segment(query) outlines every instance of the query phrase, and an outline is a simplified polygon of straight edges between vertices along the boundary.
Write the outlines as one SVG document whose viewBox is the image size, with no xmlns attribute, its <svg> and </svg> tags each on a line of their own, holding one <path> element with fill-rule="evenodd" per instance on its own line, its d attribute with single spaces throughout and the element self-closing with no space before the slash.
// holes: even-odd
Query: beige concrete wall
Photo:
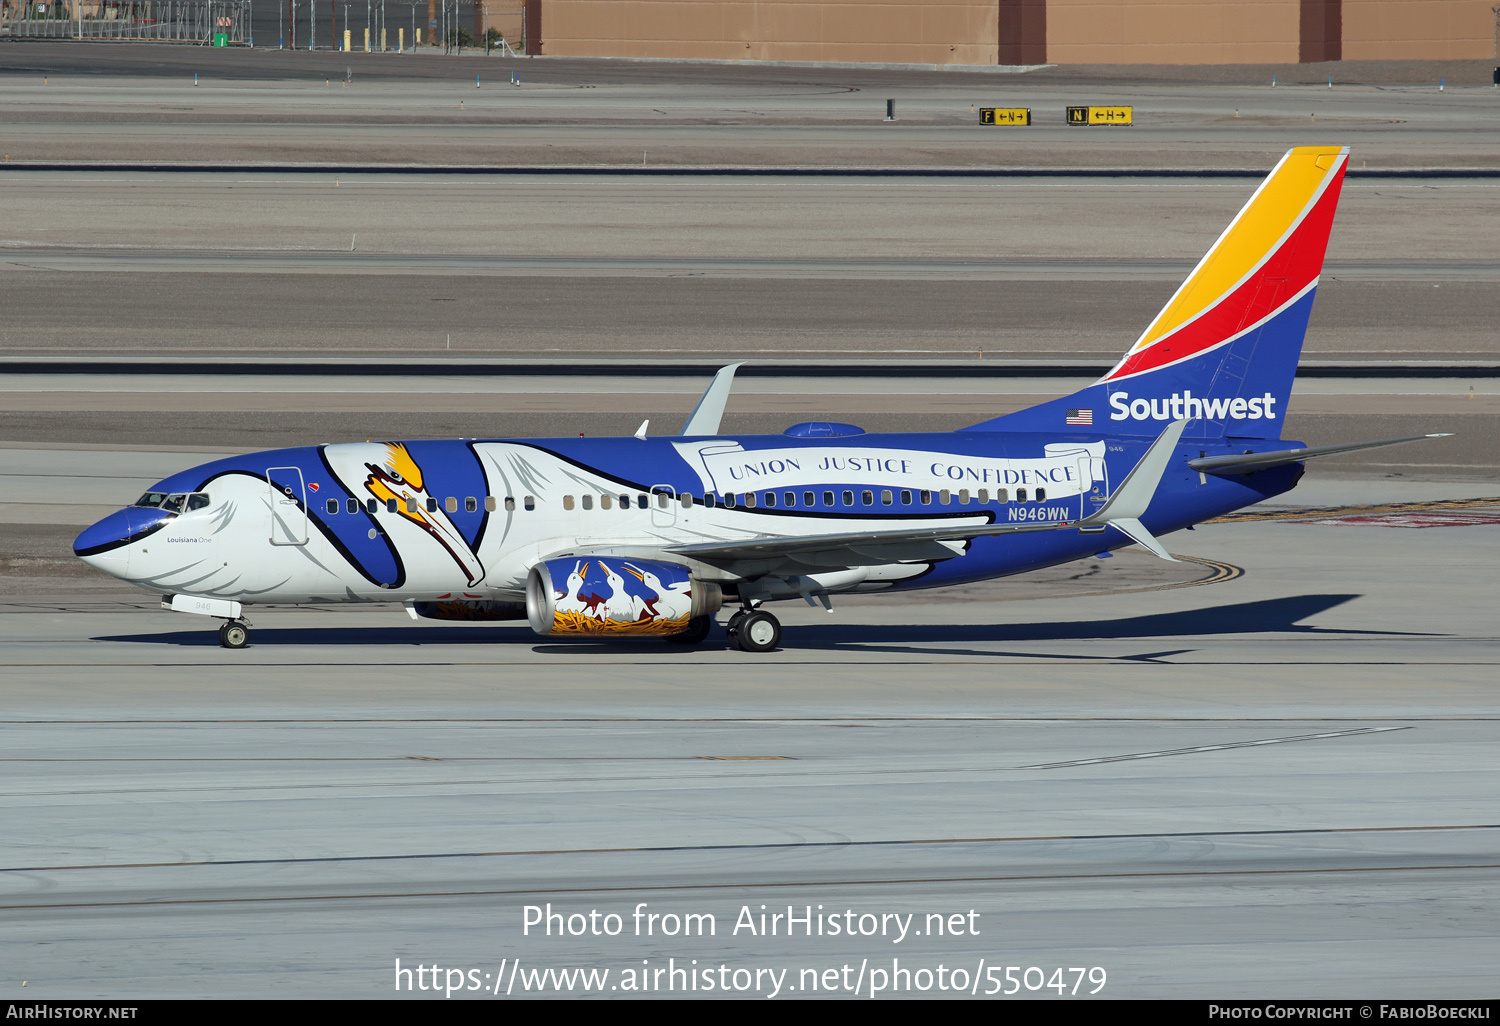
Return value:
<svg viewBox="0 0 1500 1026">
<path fill-rule="evenodd" d="M 710 0 L 547 0 L 543 19 L 544 53 L 556 56 L 596 56 L 993 65 L 998 61 L 998 8 L 996 0 Z"/>
<path fill-rule="evenodd" d="M 1294 62 L 1298 61 L 1300 0 L 1197 0 L 1049 0 L 1047 15 L 1047 60 L 1058 64 L 1206 64 Z"/>
<path fill-rule="evenodd" d="M 1483 59 L 1493 57 L 1495 15 L 1491 9 L 1495 0 L 1343 0 L 1343 59 Z"/>
<path fill-rule="evenodd" d="M 542 0 L 542 31 L 548 55 L 994 65 L 999 59 L 1000 0 Z M 1210 64 L 1298 62 L 1303 29 L 1301 0 L 1047 0 L 1045 11 L 1046 61 L 1061 64 Z M 1342 0 L 1342 59 L 1485 59 L 1492 55 L 1495 0 Z M 480 0 L 491 6 L 491 23 L 519 36 L 519 15 L 496 16 L 519 8 L 520 0 Z"/>
</svg>

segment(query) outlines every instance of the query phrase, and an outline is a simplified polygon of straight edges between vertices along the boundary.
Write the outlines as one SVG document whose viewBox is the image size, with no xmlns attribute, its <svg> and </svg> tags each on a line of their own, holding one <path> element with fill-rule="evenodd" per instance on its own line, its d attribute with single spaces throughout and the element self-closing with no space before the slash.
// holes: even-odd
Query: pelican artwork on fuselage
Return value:
<svg viewBox="0 0 1500 1026">
<path fill-rule="evenodd" d="M 247 644 L 246 608 L 259 604 L 403 602 L 410 616 L 462 620 L 527 620 L 539 635 L 654 636 L 693 644 L 707 638 L 722 605 L 731 642 L 748 653 L 776 649 L 782 630 L 765 603 L 796 598 L 828 608 L 838 593 L 939 587 L 1029 571 L 1133 544 L 1171 560 L 1158 537 L 1292 489 L 1310 458 L 1410 440 L 1394 439 L 1309 448 L 1280 435 L 1347 162 L 1347 149 L 1301 146 L 1287 153 L 1163 309 L 1112 370 L 1075 394 L 949 433 L 868 434 L 853 425 L 810 421 L 773 436 L 725 436 L 718 430 L 737 364 L 720 370 L 677 437 L 631 437 L 373 442 L 284 449 L 226 459 L 177 473 L 79 535 L 74 552 L 94 567 L 163 596 L 167 608 L 220 618 L 220 643 L 234 649 Z"/>
</svg>

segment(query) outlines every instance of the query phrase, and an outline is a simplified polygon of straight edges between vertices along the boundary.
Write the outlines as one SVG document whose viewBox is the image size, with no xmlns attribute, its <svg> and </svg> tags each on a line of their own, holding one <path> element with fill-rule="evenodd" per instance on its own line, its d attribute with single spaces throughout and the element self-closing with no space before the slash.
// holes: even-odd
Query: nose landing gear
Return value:
<svg viewBox="0 0 1500 1026">
<path fill-rule="evenodd" d="M 218 639 L 222 647 L 229 649 L 242 649 L 248 645 L 248 625 L 239 621 L 225 621 L 218 630 Z"/>
</svg>

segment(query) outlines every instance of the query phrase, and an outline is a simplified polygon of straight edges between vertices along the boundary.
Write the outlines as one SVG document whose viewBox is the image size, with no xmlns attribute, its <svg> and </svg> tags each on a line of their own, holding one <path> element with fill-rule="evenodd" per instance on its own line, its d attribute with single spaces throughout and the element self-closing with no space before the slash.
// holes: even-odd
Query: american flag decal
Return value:
<svg viewBox="0 0 1500 1026">
<path fill-rule="evenodd" d="M 1065 411 L 1065 425 L 1070 426 L 1093 426 L 1093 411 L 1089 409 L 1070 409 Z"/>
</svg>

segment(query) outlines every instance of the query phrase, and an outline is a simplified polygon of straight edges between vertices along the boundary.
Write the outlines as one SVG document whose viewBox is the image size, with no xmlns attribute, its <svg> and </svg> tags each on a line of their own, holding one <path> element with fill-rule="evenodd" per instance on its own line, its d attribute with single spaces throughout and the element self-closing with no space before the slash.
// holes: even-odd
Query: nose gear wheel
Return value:
<svg viewBox="0 0 1500 1026">
<path fill-rule="evenodd" d="M 218 635 L 220 646 L 230 649 L 242 649 L 248 645 L 248 628 L 245 624 L 234 621 L 227 621 L 219 628 Z"/>
</svg>

